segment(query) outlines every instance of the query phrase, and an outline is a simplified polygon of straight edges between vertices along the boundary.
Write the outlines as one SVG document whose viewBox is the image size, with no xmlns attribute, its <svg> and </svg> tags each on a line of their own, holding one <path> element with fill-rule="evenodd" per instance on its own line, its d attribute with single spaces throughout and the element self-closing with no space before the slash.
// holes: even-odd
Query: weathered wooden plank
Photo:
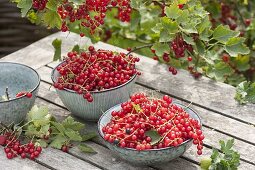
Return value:
<svg viewBox="0 0 255 170">
<path fill-rule="evenodd" d="M 99 168 L 89 163 L 75 157 L 71 155 L 56 149 L 50 148 L 51 147 L 44 149 L 42 153 L 36 160 L 37 160 L 50 166 L 56 169 L 63 170 L 77 169 L 84 170 L 99 170 L 102 168 Z"/>
<path fill-rule="evenodd" d="M 37 163 L 28 159 L 15 158 L 10 160 L 6 158 L 5 153 L 4 155 L 4 150 L 2 146 L 0 146 L 0 169 L 3 170 L 47 170 L 48 168 Z"/>
<path fill-rule="evenodd" d="M 110 170 L 114 170 L 114 169 L 118 170 L 121 169 L 136 170 L 141 169 L 143 170 L 148 169 L 148 170 L 153 168 L 145 167 L 139 167 L 131 165 L 122 160 L 114 153 L 110 151 L 104 147 L 100 145 L 96 144 L 92 142 L 87 142 L 85 143 L 95 149 L 95 150 L 99 153 L 94 155 L 88 156 L 84 159 L 87 159 L 95 163 L 96 162 L 100 164 L 104 167 Z M 199 168 L 198 165 L 192 163 L 180 158 L 177 158 L 169 163 L 165 166 L 159 165 L 155 166 L 156 168 L 168 170 L 167 169 L 187 169 L 197 169 Z M 79 156 L 83 158 L 87 155 L 82 153 L 76 148 L 74 148 L 70 150 L 71 153 L 77 156 Z M 111 154 L 108 153 L 110 152 Z"/>
<path fill-rule="evenodd" d="M 251 162 L 255 163 L 254 156 L 255 158 L 255 146 L 237 139 L 235 141 L 235 149 L 237 149 L 240 153 L 242 158 Z M 205 140 L 205 144 L 219 149 L 219 146 L 218 141 L 221 140 L 226 140 L 231 138 L 230 136 L 223 134 L 211 129 L 204 127 L 203 126 L 204 133 L 206 137 Z M 44 98 L 45 99 L 64 107 L 64 106 L 60 99 L 53 88 L 49 89 L 50 85 L 43 82 L 42 81 L 39 92 L 39 96 Z M 39 72 L 43 80 L 45 80 L 49 81 L 49 77 L 47 73 L 48 68 L 45 67 L 41 67 Z M 143 91 L 148 93 L 144 87 L 137 85 L 133 88 L 136 89 L 133 91 Z M 154 92 L 154 95 L 160 96 L 161 94 Z M 41 70 L 45 70 L 43 71 L 41 73 Z M 208 115 L 212 115 L 210 114 L 205 114 Z M 207 118 L 210 119 L 210 118 L 211 117 Z"/>
<path fill-rule="evenodd" d="M 131 164 L 121 160 L 117 155 L 108 149 L 104 147 L 93 142 L 85 142 L 85 144 L 93 148 L 97 153 L 98 154 L 85 154 L 80 151 L 77 147 L 70 149 L 69 153 L 87 161 L 93 162 L 93 163 L 101 166 L 105 168 L 105 169 L 112 170 L 126 169 L 131 170 L 153 170 L 153 168 L 147 167 L 139 167 L 131 165 Z"/>
</svg>

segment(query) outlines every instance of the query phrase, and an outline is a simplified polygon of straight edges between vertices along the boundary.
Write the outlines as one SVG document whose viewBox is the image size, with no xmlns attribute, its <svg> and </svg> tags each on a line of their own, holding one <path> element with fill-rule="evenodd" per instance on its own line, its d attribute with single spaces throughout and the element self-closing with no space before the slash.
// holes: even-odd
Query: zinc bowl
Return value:
<svg viewBox="0 0 255 170">
<path fill-rule="evenodd" d="M 111 111 L 120 111 L 121 109 L 121 104 L 118 104 L 105 112 L 101 117 L 98 122 L 98 128 L 99 134 L 102 139 L 107 147 L 114 152 L 121 158 L 133 164 L 138 165 L 153 165 L 168 162 L 184 154 L 185 151 L 190 148 L 192 144 L 192 140 L 190 139 L 183 142 L 183 143 L 176 147 L 170 147 L 158 149 L 154 149 L 139 151 L 136 150 L 131 148 L 122 148 L 109 142 L 104 139 L 104 134 L 102 130 L 103 127 L 109 123 L 112 117 L 111 113 L 113 112 Z M 186 112 L 190 114 L 191 117 L 199 121 L 200 125 L 202 123 L 201 122 L 200 118 L 196 112 L 190 108 L 186 108 L 186 106 L 176 103 L 175 104 L 180 107 L 185 107 Z"/>
<path fill-rule="evenodd" d="M 93 98 L 93 102 L 88 102 L 85 98 L 84 100 L 83 95 L 78 95 L 75 91 L 67 89 L 61 90 L 56 89 L 56 91 L 58 95 L 63 103 L 72 114 L 81 118 L 87 121 L 92 121 L 97 122 L 100 117 L 105 111 L 114 106 L 117 104 L 124 102 L 128 100 L 130 95 L 131 95 L 131 91 L 136 79 L 136 75 L 134 75 L 130 80 L 123 84 L 119 86 L 113 88 L 107 89 L 100 91 L 90 91 L 91 94 Z M 53 83 L 56 82 L 57 78 L 60 75 L 56 68 L 63 63 L 61 63 L 53 69 L 51 76 Z"/>
<path fill-rule="evenodd" d="M 40 76 L 35 70 L 28 66 L 22 64 L 7 62 L 0 62 L 0 121 L 7 125 L 13 123 L 19 123 L 25 119 L 27 114 L 30 110 L 34 104 L 37 95 L 40 82 Z M 16 93 L 23 91 L 33 93 L 31 98 L 26 97 L 25 95 L 21 97 L 16 98 Z M 8 86 L 8 93 L 11 100 L 6 100 L 6 89 Z"/>
</svg>

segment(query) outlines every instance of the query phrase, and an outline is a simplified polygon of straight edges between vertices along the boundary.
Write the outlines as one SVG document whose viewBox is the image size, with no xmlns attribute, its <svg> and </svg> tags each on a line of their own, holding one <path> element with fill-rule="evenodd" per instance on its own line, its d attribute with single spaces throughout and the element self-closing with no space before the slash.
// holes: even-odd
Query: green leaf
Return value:
<svg viewBox="0 0 255 170">
<path fill-rule="evenodd" d="M 225 48 L 226 52 L 228 52 L 230 56 L 237 56 L 238 54 L 242 54 L 244 55 L 249 54 L 250 50 L 249 49 L 244 43 L 245 39 L 241 37 L 233 37 L 235 38 L 230 38 L 226 43 Z"/>
<path fill-rule="evenodd" d="M 21 16 L 24 17 L 25 17 L 27 13 L 32 6 L 32 0 L 20 0 L 17 5 L 18 8 L 21 8 Z"/>
<path fill-rule="evenodd" d="M 195 46 L 199 55 L 202 56 L 206 55 L 205 54 L 205 46 L 202 41 L 198 40 L 194 43 L 196 43 L 196 46 Z"/>
<path fill-rule="evenodd" d="M 36 146 L 40 146 L 44 148 L 45 148 L 49 145 L 48 144 L 45 140 L 41 139 L 37 139 L 39 140 L 36 140 L 35 144 Z"/>
<path fill-rule="evenodd" d="M 29 121 L 36 120 L 40 120 L 46 117 L 50 119 L 50 115 L 47 113 L 49 113 L 48 108 L 47 106 L 42 106 L 38 107 L 37 105 L 34 105 L 27 115 L 28 122 Z"/>
<path fill-rule="evenodd" d="M 47 8 L 53 11 L 57 11 L 58 6 L 60 3 L 60 1 L 58 0 L 49 0 L 46 5 Z"/>
<path fill-rule="evenodd" d="M 150 137 L 151 139 L 151 143 L 150 141 L 151 145 L 154 145 L 158 143 L 158 141 L 159 143 L 162 138 L 162 136 L 160 136 L 158 132 L 155 130 L 148 130 L 150 131 L 146 131 L 145 134 L 145 135 Z"/>
<path fill-rule="evenodd" d="M 174 34 L 178 32 L 178 26 L 177 22 L 170 19 L 166 17 L 162 17 L 164 18 L 161 18 L 161 22 L 164 29 L 166 29 L 169 33 L 170 34 Z"/>
<path fill-rule="evenodd" d="M 60 134 L 64 135 L 65 134 L 65 130 L 66 130 L 64 126 L 60 123 L 56 122 L 51 122 L 52 125 L 58 130 Z"/>
<path fill-rule="evenodd" d="M 228 42 L 230 38 L 237 37 L 239 34 L 239 32 L 230 30 L 228 26 L 219 25 L 214 31 L 213 34 L 213 38 L 218 41 L 224 44 Z"/>
<path fill-rule="evenodd" d="M 160 33 L 163 28 L 163 27 L 162 23 L 157 23 L 156 26 L 153 27 L 152 30 L 153 31 L 156 33 Z"/>
<path fill-rule="evenodd" d="M 130 2 L 131 7 L 135 9 L 139 9 L 140 8 L 142 4 L 142 0 L 131 0 L 131 4 Z"/>
<path fill-rule="evenodd" d="M 84 0 L 69 0 L 69 2 L 72 2 L 77 5 L 82 5 L 84 2 Z"/>
<path fill-rule="evenodd" d="M 31 125 L 28 125 L 26 131 L 25 130 L 25 135 L 30 137 L 35 136 L 39 136 L 39 133 L 36 128 L 33 124 L 29 124 Z"/>
<path fill-rule="evenodd" d="M 240 71 L 246 71 L 250 69 L 250 62 L 249 64 L 250 60 L 250 56 L 246 55 L 238 55 L 235 59 L 234 57 L 234 61 L 236 68 Z"/>
<path fill-rule="evenodd" d="M 56 136 L 50 144 L 50 146 L 57 149 L 61 149 L 62 145 L 66 143 L 67 142 L 67 138 L 62 135 L 61 136 L 60 134 Z"/>
<path fill-rule="evenodd" d="M 82 138 L 78 131 L 74 131 L 74 130 L 68 128 L 68 129 L 65 130 L 65 134 L 70 140 L 75 141 L 82 141 Z"/>
<path fill-rule="evenodd" d="M 181 15 L 182 11 L 183 10 L 180 10 L 176 4 L 174 4 L 169 7 L 165 7 L 165 12 L 166 16 L 172 19 L 176 19 Z"/>
<path fill-rule="evenodd" d="M 75 131 L 79 131 L 85 127 L 85 125 L 81 123 L 76 121 L 70 116 L 68 116 L 62 123 L 62 124 L 64 127 L 65 128 L 69 128 Z"/>
<path fill-rule="evenodd" d="M 215 63 L 214 68 L 211 68 L 213 69 L 209 71 L 210 73 L 208 75 L 209 77 L 214 78 L 217 80 L 222 82 L 226 80 L 226 76 L 230 75 L 234 72 L 232 68 L 227 64 L 224 62 L 220 62 L 222 61 Z"/>
<path fill-rule="evenodd" d="M 46 10 L 46 11 L 43 15 L 42 19 L 45 25 L 51 28 L 57 27 L 59 30 L 61 27 L 62 22 L 60 17 L 58 13 L 55 11 L 50 10 Z"/>
<path fill-rule="evenodd" d="M 133 107 L 137 113 L 141 112 L 142 110 L 142 109 L 139 104 L 133 104 L 132 103 Z"/>
<path fill-rule="evenodd" d="M 203 158 L 200 162 L 200 166 L 202 170 L 208 170 L 211 164 L 212 159 L 210 158 Z"/>
<path fill-rule="evenodd" d="M 56 61 L 61 59 L 61 50 L 62 40 L 60 39 L 56 39 L 52 42 L 53 48 L 54 46 L 55 51 L 53 59 L 53 61 Z"/>
<path fill-rule="evenodd" d="M 151 47 L 154 51 L 155 50 L 156 55 L 159 56 L 163 56 L 164 53 L 168 53 L 169 55 L 170 49 L 169 44 L 159 43 L 160 42 L 156 43 Z"/>
<path fill-rule="evenodd" d="M 80 47 L 77 43 L 73 48 L 72 50 L 73 52 L 76 51 L 78 53 L 80 53 Z"/>
<path fill-rule="evenodd" d="M 183 38 L 186 43 L 191 45 L 195 45 L 193 37 L 190 37 L 185 34 L 183 34 Z"/>
<path fill-rule="evenodd" d="M 92 139 L 96 137 L 97 137 L 97 133 L 93 132 L 92 132 L 82 135 L 82 141 L 87 141 Z"/>
<path fill-rule="evenodd" d="M 97 153 L 94 149 L 84 144 L 80 144 L 79 146 L 78 144 L 78 147 L 82 152 L 87 153 Z"/>
<path fill-rule="evenodd" d="M 241 83 L 237 86 L 236 91 L 235 99 L 241 104 L 247 103 L 248 102 L 255 103 L 255 82 L 252 83 L 252 82 L 245 81 Z"/>
<path fill-rule="evenodd" d="M 168 31 L 164 29 L 164 31 L 163 29 L 160 33 L 160 37 L 159 42 L 168 42 L 172 41 L 175 37 L 175 34 L 170 34 L 169 31 Z"/>
</svg>

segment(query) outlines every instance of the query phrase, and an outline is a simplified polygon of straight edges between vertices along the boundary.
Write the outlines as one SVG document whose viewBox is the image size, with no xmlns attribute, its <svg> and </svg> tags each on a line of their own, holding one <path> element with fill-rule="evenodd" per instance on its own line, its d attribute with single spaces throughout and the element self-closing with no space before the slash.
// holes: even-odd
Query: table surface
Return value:
<svg viewBox="0 0 255 170">
<path fill-rule="evenodd" d="M 235 142 L 234 148 L 238 150 L 241 156 L 241 164 L 239 169 L 251 170 L 255 169 L 255 104 L 240 105 L 234 100 L 235 88 L 229 85 L 222 83 L 203 77 L 199 80 L 194 80 L 188 72 L 180 69 L 176 77 L 169 74 L 167 66 L 158 62 L 143 56 L 139 56 L 141 60 L 138 65 L 138 69 L 142 71 L 142 75 L 137 80 L 132 92 L 143 91 L 151 93 L 156 96 L 161 96 L 165 94 L 172 96 L 175 101 L 188 105 L 192 102 L 191 107 L 198 112 L 202 120 L 205 137 L 204 144 L 203 156 L 210 156 L 212 152 L 212 148 L 219 148 L 218 141 L 234 138 Z M 63 170 L 78 169 L 93 170 L 91 169 L 124 170 L 137 170 L 154 169 L 171 170 L 175 169 L 180 170 L 188 170 L 199 169 L 199 161 L 202 156 L 197 156 L 195 147 L 193 146 L 181 157 L 167 163 L 148 167 L 138 167 L 122 160 L 115 154 L 105 147 L 99 138 L 85 143 L 96 150 L 98 154 L 86 154 L 82 153 L 75 147 L 71 149 L 69 153 L 65 153 L 59 150 L 50 148 L 44 149 L 40 157 L 33 161 L 28 159 L 22 160 L 17 158 L 8 161 L 3 151 L 3 147 L 0 147 L 0 170 L 9 169 L 13 170 L 16 169 L 59 169 Z M 52 62 L 54 50 L 51 43 L 55 38 L 59 38 L 63 40 L 62 47 L 62 54 L 65 54 L 75 44 L 85 45 L 90 43 L 90 40 L 72 33 L 61 33 L 59 32 L 51 35 L 1 59 L 0 61 L 9 61 L 21 63 L 28 65 L 37 70 L 41 77 L 41 82 L 38 96 L 36 100 L 36 105 L 47 105 L 52 113 L 58 120 L 62 120 L 70 114 L 57 95 L 55 91 L 51 86 L 50 74 L 53 68 L 56 66 L 57 62 Z M 114 46 L 100 42 L 94 45 L 96 48 L 107 49 L 118 51 L 124 51 L 124 50 Z M 86 122 L 79 120 L 85 123 L 88 131 L 96 131 L 96 123 Z"/>
</svg>

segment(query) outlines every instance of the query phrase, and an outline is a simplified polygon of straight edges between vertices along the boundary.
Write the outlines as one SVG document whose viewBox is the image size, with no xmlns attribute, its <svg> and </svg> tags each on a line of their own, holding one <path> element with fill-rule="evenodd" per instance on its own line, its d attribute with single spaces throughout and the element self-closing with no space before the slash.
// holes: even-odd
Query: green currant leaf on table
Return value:
<svg viewBox="0 0 255 170">
<path fill-rule="evenodd" d="M 82 141 L 82 138 L 78 131 L 75 131 L 69 128 L 65 129 L 65 135 L 70 139 L 73 141 L 80 141 L 78 142 Z"/>
<path fill-rule="evenodd" d="M 68 140 L 66 137 L 60 134 L 56 136 L 55 136 L 49 146 L 50 146 L 57 149 L 61 149 L 61 148 L 65 143 L 66 145 L 66 143 Z"/>
<path fill-rule="evenodd" d="M 82 141 L 87 141 L 92 139 L 96 137 L 97 137 L 97 133 L 93 132 L 92 132 L 82 135 Z"/>
<path fill-rule="evenodd" d="M 55 50 L 54 54 L 53 61 L 61 60 L 61 50 L 62 40 L 58 39 L 54 39 L 56 40 L 53 40 L 52 44 Z"/>
<path fill-rule="evenodd" d="M 210 158 L 203 158 L 200 163 L 201 168 L 204 170 L 215 170 L 222 169 L 226 170 L 230 169 L 233 170 L 237 170 L 240 163 L 240 154 L 232 149 L 232 148 L 234 144 L 234 139 L 232 139 L 225 142 L 221 140 L 219 142 L 221 146 L 221 149 L 222 153 L 220 153 L 217 149 L 213 149 L 213 152 Z"/>
<path fill-rule="evenodd" d="M 85 153 L 97 153 L 94 149 L 89 146 L 88 146 L 84 144 L 80 144 L 79 146 L 78 144 L 78 148 L 81 149 L 79 150 Z"/>
<path fill-rule="evenodd" d="M 76 121 L 70 116 L 68 116 L 62 123 L 62 124 L 64 127 L 65 128 L 69 128 L 73 130 L 78 131 L 82 130 L 85 126 L 85 125 L 81 123 Z"/>
<path fill-rule="evenodd" d="M 75 50 L 75 52 L 80 53 L 80 47 L 77 43 L 72 49 L 73 53 Z"/>
<path fill-rule="evenodd" d="M 53 131 L 58 131 L 58 133 L 64 136 L 65 135 L 65 131 L 66 129 L 65 128 L 61 123 L 57 122 L 51 122 L 51 123 L 53 126 Z"/>
<path fill-rule="evenodd" d="M 252 83 L 252 82 L 245 81 L 241 83 L 237 86 L 236 91 L 235 99 L 241 104 L 247 103 L 248 102 L 255 103 L 255 82 Z"/>
<path fill-rule="evenodd" d="M 49 145 L 48 144 L 45 140 L 41 139 L 38 139 L 37 141 L 36 139 L 35 146 L 40 146 L 44 148 L 45 148 Z"/>
<path fill-rule="evenodd" d="M 155 130 L 148 130 L 150 131 L 146 131 L 145 134 L 145 135 L 150 137 L 151 139 L 151 143 L 150 141 L 151 145 L 154 145 L 158 143 L 158 141 L 159 143 L 162 138 L 162 136 L 160 136 L 158 132 Z"/>
</svg>

